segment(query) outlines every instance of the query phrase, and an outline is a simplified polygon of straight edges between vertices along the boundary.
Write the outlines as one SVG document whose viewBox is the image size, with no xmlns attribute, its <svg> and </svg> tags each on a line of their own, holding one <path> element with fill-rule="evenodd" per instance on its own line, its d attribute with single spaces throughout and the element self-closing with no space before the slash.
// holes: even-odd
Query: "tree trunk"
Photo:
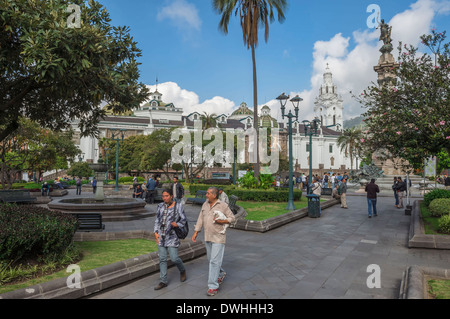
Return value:
<svg viewBox="0 0 450 319">
<path fill-rule="evenodd" d="M 257 138 L 257 142 L 254 149 L 255 149 L 256 153 L 256 163 L 254 163 L 254 175 L 258 181 L 259 183 L 260 168 L 259 145 L 259 135 L 258 112 L 258 108 L 257 85 L 257 78 L 256 63 L 255 50 L 255 46 L 253 43 L 251 46 L 252 52 L 253 74 L 253 93 L 254 115 L 254 125 L 253 125 L 256 130 Z"/>
</svg>

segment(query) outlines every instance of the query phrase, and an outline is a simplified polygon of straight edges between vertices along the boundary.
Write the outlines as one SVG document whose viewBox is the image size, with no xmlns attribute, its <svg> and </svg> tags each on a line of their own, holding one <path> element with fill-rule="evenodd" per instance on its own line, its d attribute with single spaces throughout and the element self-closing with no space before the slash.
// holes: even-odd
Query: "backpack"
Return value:
<svg viewBox="0 0 450 319">
<path fill-rule="evenodd" d="M 176 234 L 179 239 L 185 239 L 187 236 L 189 232 L 189 229 L 188 222 L 186 219 L 186 222 L 184 226 L 182 227 L 175 227 L 173 228 Z M 174 209 L 177 214 L 178 214 L 177 207 L 177 203 L 175 200 L 175 205 Z M 181 218 L 181 216 L 178 216 L 178 222 Z"/>
</svg>

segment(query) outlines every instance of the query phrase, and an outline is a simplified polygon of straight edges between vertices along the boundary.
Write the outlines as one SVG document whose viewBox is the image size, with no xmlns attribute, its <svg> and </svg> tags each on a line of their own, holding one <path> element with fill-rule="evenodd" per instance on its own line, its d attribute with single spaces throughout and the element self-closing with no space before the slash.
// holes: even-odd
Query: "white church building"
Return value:
<svg viewBox="0 0 450 319">
<path fill-rule="evenodd" d="M 319 95 L 316 100 L 314 109 L 317 118 L 321 119 L 322 123 L 317 136 L 312 137 L 312 155 L 313 169 L 319 169 L 327 171 L 340 170 L 350 170 L 350 160 L 340 150 L 337 143 L 338 137 L 342 134 L 343 126 L 343 99 L 338 93 L 337 87 L 333 83 L 331 70 L 327 67 L 324 77 L 324 82 L 320 89 Z M 172 103 L 163 103 L 162 94 L 157 90 L 151 94 L 151 98 L 138 109 L 126 114 L 116 115 L 109 113 L 99 124 L 100 138 L 111 138 L 114 130 L 124 130 L 125 138 L 136 135 L 149 135 L 156 129 L 177 127 L 194 130 L 194 121 L 201 119 L 202 114 L 196 112 L 183 116 L 183 108 L 176 106 Z M 300 122 L 294 122 L 293 143 L 294 164 L 297 170 L 306 171 L 309 167 L 309 156 L 310 138 L 304 134 L 304 125 Z M 253 126 L 253 112 L 243 102 L 232 114 L 216 114 L 216 120 L 220 128 L 224 130 L 231 128 L 241 128 L 245 130 Z M 91 137 L 80 137 L 78 124 L 75 120 L 71 125 L 75 132 L 75 140 L 82 152 L 81 160 L 97 164 L 102 151 L 99 146 L 99 139 Z M 259 121 L 261 127 L 279 128 L 280 132 L 280 146 L 282 153 L 287 154 L 287 124 L 276 120 L 270 116 L 270 110 L 269 106 L 263 106 L 260 112 Z M 353 168 L 357 167 L 354 162 Z"/>
<path fill-rule="evenodd" d="M 333 77 L 328 65 L 323 76 L 324 80 L 319 90 L 319 96 L 315 99 L 314 108 L 315 115 L 321 122 L 321 126 L 316 136 L 312 136 L 312 162 L 313 169 L 319 169 L 327 171 L 339 170 L 350 170 L 351 167 L 356 168 L 356 158 L 351 166 L 350 158 L 345 156 L 338 145 L 337 141 L 343 130 L 343 113 L 344 109 L 342 96 L 339 95 L 337 87 L 333 82 Z M 305 129 L 303 123 L 297 122 L 293 140 L 293 155 L 297 164 L 301 170 L 309 167 L 310 136 L 305 136 Z"/>
</svg>

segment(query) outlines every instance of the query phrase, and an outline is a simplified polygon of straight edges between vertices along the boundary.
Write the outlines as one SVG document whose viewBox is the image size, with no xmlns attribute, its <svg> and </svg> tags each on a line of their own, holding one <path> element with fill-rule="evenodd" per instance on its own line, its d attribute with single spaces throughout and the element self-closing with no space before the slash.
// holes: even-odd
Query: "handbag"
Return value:
<svg viewBox="0 0 450 319">
<path fill-rule="evenodd" d="M 184 226 L 182 227 L 173 227 L 178 238 L 181 239 L 185 239 L 187 236 L 189 232 L 189 229 L 188 222 L 186 219 L 186 222 Z M 175 204 L 174 209 L 179 218 L 178 217 L 178 221 L 181 220 L 181 216 L 179 216 L 177 209 L 177 203 L 175 200 Z"/>
</svg>

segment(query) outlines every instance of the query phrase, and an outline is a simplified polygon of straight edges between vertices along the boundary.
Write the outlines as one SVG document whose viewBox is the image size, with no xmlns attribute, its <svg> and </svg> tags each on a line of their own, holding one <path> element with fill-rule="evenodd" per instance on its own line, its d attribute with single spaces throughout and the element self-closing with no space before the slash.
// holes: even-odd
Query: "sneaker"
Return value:
<svg viewBox="0 0 450 319">
<path fill-rule="evenodd" d="M 214 296 L 218 294 L 218 289 L 208 289 L 207 294 L 209 296 Z"/>
<path fill-rule="evenodd" d="M 222 275 L 222 276 L 219 277 L 218 280 L 217 279 L 219 285 L 222 284 L 222 283 L 226 276 L 226 275 L 225 271 Z"/>
</svg>

